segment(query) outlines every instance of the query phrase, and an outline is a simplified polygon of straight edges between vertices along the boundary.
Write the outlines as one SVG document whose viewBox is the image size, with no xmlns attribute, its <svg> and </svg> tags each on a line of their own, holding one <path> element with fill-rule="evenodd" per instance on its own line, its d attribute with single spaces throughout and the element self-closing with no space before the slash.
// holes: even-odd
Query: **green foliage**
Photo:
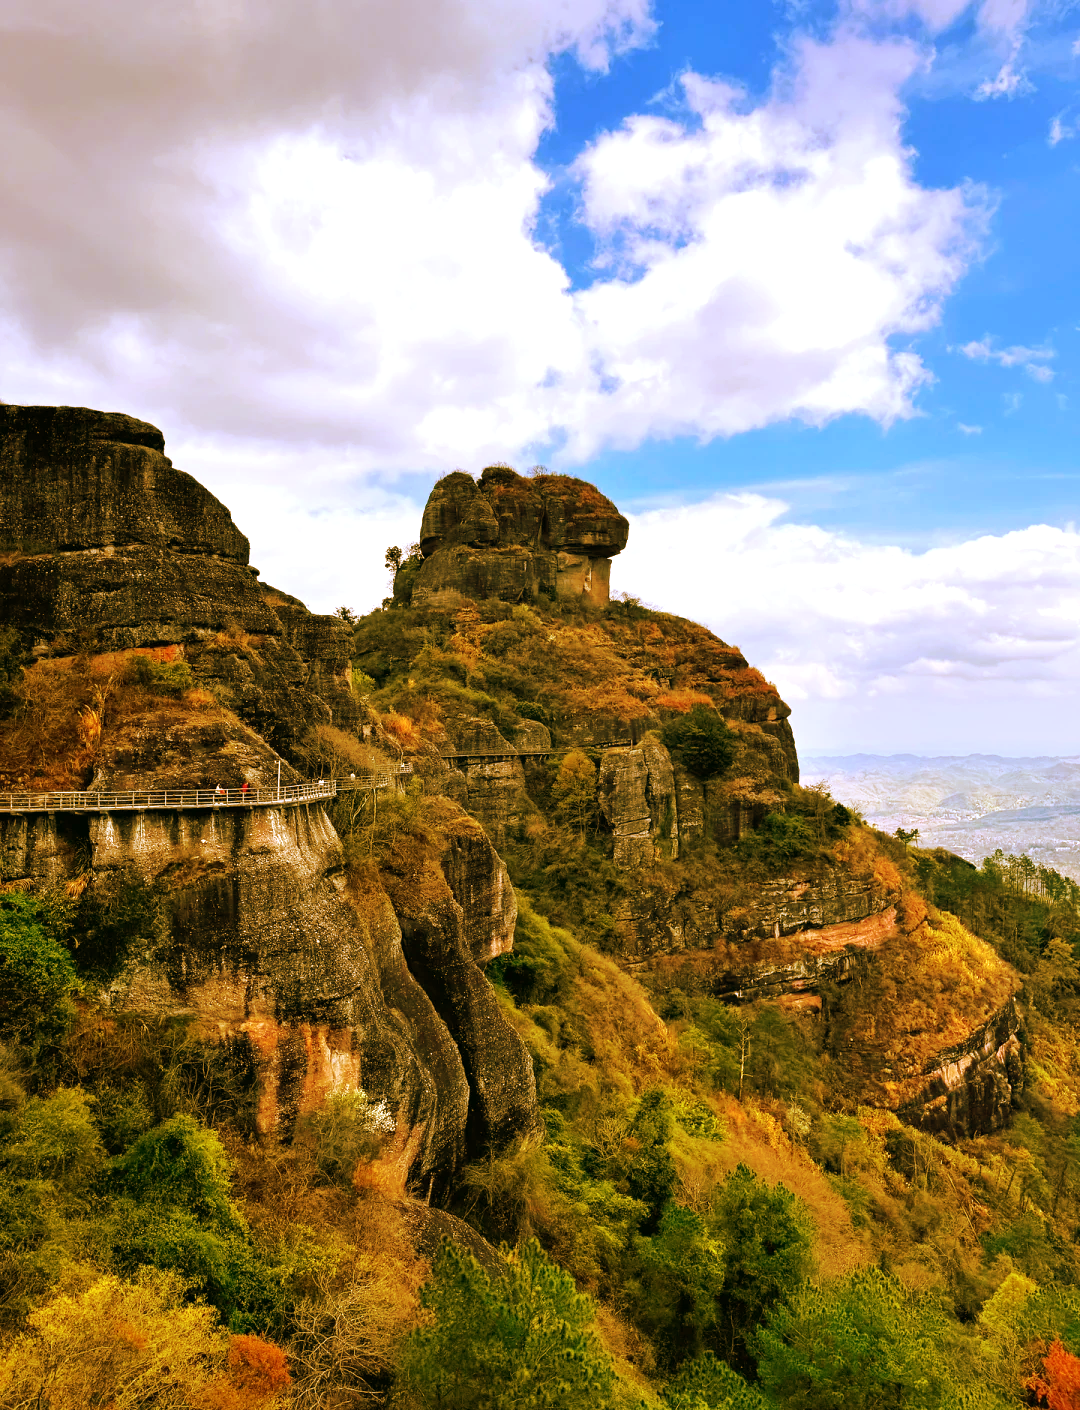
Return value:
<svg viewBox="0 0 1080 1410">
<path fill-rule="evenodd" d="M 662 1397 L 671 1410 L 700 1410 L 703 1406 L 710 1410 L 770 1410 L 761 1393 L 751 1386 L 732 1368 L 709 1352 L 705 1352 L 701 1356 L 685 1361 L 676 1376 L 665 1385 Z"/>
<path fill-rule="evenodd" d="M 675 758 L 690 772 L 703 779 L 718 777 L 730 767 L 735 755 L 735 738 L 722 717 L 712 708 L 699 704 L 687 713 L 667 722 L 661 732 L 662 741 Z"/>
<path fill-rule="evenodd" d="M 127 1275 L 146 1265 L 175 1272 L 221 1312 L 234 1332 L 262 1331 L 280 1325 L 286 1311 L 288 1268 L 277 1268 L 258 1253 L 230 1191 L 231 1163 L 216 1134 L 183 1114 L 142 1135 L 125 1155 L 112 1162 L 114 1201 L 101 1220 L 98 1237 L 106 1243 L 111 1260 Z"/>
<path fill-rule="evenodd" d="M 70 952 L 63 942 L 70 925 L 70 907 L 21 891 L 0 892 L 0 1033 L 25 1033 L 41 1026 L 62 1028 L 71 1016 L 70 997 L 79 987 L 74 963 Z"/>
<path fill-rule="evenodd" d="M 746 858 L 759 857 L 763 860 L 775 863 L 787 862 L 797 857 L 814 853 L 818 850 L 819 841 L 810 822 L 805 818 L 797 814 L 773 812 L 766 815 L 759 827 L 739 842 L 739 853 Z"/>
<path fill-rule="evenodd" d="M 466 1251 L 444 1241 L 434 1262 L 431 1280 L 421 1290 L 421 1300 L 434 1322 L 411 1333 L 405 1344 L 400 1378 L 419 1406 L 442 1410 L 608 1410 L 616 1378 L 606 1355 L 587 1329 L 595 1314 L 591 1299 L 577 1292 L 571 1278 L 547 1258 L 535 1239 L 514 1250 L 504 1249 L 505 1270 L 490 1275 Z"/>
<path fill-rule="evenodd" d="M 394 1129 L 393 1119 L 384 1103 L 373 1103 L 362 1090 L 330 1093 L 321 1106 L 304 1117 L 299 1124 L 299 1137 L 311 1143 L 316 1167 L 322 1179 L 331 1184 L 348 1185 L 360 1162 L 374 1160 L 386 1135 Z"/>
<path fill-rule="evenodd" d="M 789 1304 L 779 1303 L 756 1338 L 759 1353 L 758 1372 L 762 1386 L 780 1406 L 798 1410 L 881 1410 L 882 1406 L 905 1410 L 933 1410 L 948 1403 L 949 1385 L 943 1362 L 942 1344 L 947 1333 L 944 1318 L 936 1302 L 913 1293 L 897 1280 L 872 1267 L 859 1270 L 847 1278 L 822 1287 L 806 1286 Z"/>
<path fill-rule="evenodd" d="M 648 1234 L 658 1226 L 663 1209 L 670 1198 L 676 1182 L 676 1171 L 668 1146 L 672 1133 L 672 1107 L 670 1099 L 661 1088 L 650 1088 L 643 1092 L 629 1130 L 628 1153 L 623 1162 L 623 1178 L 629 1195 L 645 1205 L 648 1212 L 642 1230 Z"/>
<path fill-rule="evenodd" d="M 1080 885 L 1049 868 L 1039 866 L 1025 856 L 1007 856 L 999 850 L 978 867 L 942 849 L 920 851 L 913 854 L 919 891 L 933 904 L 956 915 L 968 929 L 996 946 L 1003 956 L 1024 973 L 1032 972 L 1051 941 L 1058 937 L 1080 955 Z"/>
<path fill-rule="evenodd" d="M 704 1219 L 694 1212 L 670 1202 L 665 1207 L 654 1235 L 635 1239 L 637 1266 L 629 1272 L 626 1295 L 636 1325 L 649 1335 L 662 1363 L 670 1366 L 700 1354 L 707 1343 L 723 1332 L 720 1296 L 725 1276 L 724 1246 L 707 1227 Z"/>
<path fill-rule="evenodd" d="M 733 1364 L 747 1371 L 752 1365 L 753 1338 L 755 1330 L 771 1310 L 792 1299 L 812 1269 L 811 1239 L 813 1226 L 806 1211 L 795 1196 L 781 1184 L 770 1187 L 741 1163 L 726 1179 L 713 1198 L 709 1229 L 725 1250 L 726 1274 L 718 1299 L 723 1354 Z"/>
<path fill-rule="evenodd" d="M 231 1199 L 230 1190 L 231 1163 L 217 1135 L 189 1116 L 181 1114 L 149 1131 L 138 1139 L 127 1153 L 113 1161 L 113 1176 L 116 1187 L 139 1203 L 179 1206 L 200 1220 L 232 1229 L 241 1228 L 243 1222 Z"/>
<path fill-rule="evenodd" d="M 47 1098 L 30 1098 L 19 1112 L 13 1139 L 0 1158 L 8 1171 L 17 1178 L 44 1180 L 71 1191 L 83 1190 L 102 1167 L 104 1154 L 98 1131 L 92 1120 L 90 1095 L 79 1089 L 62 1089 Z"/>
<path fill-rule="evenodd" d="M 492 983 L 504 985 L 519 1003 L 550 1004 L 565 996 L 574 970 L 577 946 L 568 932 L 553 927 L 548 920 L 534 911 L 526 898 L 518 893 L 518 910 L 513 949 L 486 965 L 486 972 Z"/>
<path fill-rule="evenodd" d="M 139 654 L 131 657 L 125 676 L 128 682 L 140 685 L 156 693 L 175 697 L 190 689 L 194 683 L 191 671 L 186 662 L 179 660 L 168 662 L 159 661 L 147 655 Z"/>
</svg>

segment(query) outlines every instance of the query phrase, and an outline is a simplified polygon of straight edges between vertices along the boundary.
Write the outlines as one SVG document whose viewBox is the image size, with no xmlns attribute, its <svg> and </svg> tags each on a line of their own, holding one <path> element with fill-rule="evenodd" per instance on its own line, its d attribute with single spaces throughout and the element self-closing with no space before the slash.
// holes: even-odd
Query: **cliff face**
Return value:
<svg viewBox="0 0 1080 1410">
<path fill-rule="evenodd" d="M 290 1140 L 298 1119 L 334 1091 L 363 1089 L 377 1112 L 383 1149 L 367 1176 L 387 1187 L 441 1197 L 461 1163 L 538 1132 L 532 1063 L 478 966 L 512 947 L 517 905 L 504 866 L 482 829 L 452 802 L 434 799 L 422 833 L 408 833 L 347 864 L 338 835 L 323 806 L 131 813 L 0 815 L 2 881 L 71 891 L 79 896 L 80 929 L 109 939 L 81 960 L 113 1010 L 185 1019 L 249 1091 L 254 1128 L 265 1137 Z M 131 418 L 71 408 L 0 408 L 0 524 L 7 553 L 0 574 L 0 616 L 34 648 L 33 688 L 51 708 L 80 685 L 91 693 L 81 756 L 99 791 L 291 782 L 300 776 L 277 751 L 294 752 L 314 724 L 357 725 L 360 708 L 350 688 L 349 631 L 338 619 L 312 615 L 297 599 L 262 588 L 247 563 L 248 545 L 219 501 L 165 459 L 160 432 Z M 183 662 L 201 690 L 171 699 L 117 686 L 134 651 L 170 670 Z"/>
<path fill-rule="evenodd" d="M 179 645 L 195 676 L 217 686 L 240 715 L 285 752 L 294 750 L 306 729 L 317 723 L 355 724 L 358 712 L 348 687 L 349 641 L 343 622 L 313 615 L 299 601 L 261 586 L 248 562 L 249 542 L 236 528 L 227 509 L 193 478 L 175 469 L 165 455 L 161 431 L 130 417 L 78 408 L 0 406 L 0 624 L 15 626 L 38 656 Z"/>
<path fill-rule="evenodd" d="M 560 922 L 577 926 L 658 991 L 707 992 L 730 1003 L 769 998 L 817 1013 L 828 1043 L 842 1030 L 853 1036 L 836 1054 L 868 1096 L 954 1134 L 1001 1124 L 1019 1081 L 1020 1040 L 1001 974 L 974 958 L 967 1007 L 937 1039 L 900 1001 L 917 983 L 918 947 L 900 873 L 868 832 L 823 795 L 801 788 L 787 705 L 737 650 L 698 625 L 607 596 L 609 561 L 627 542 L 627 522 L 595 488 L 576 479 L 488 467 L 478 482 L 458 471 L 436 484 L 423 517 L 420 555 L 400 572 L 393 605 L 350 629 L 259 583 L 226 508 L 166 459 L 160 432 L 130 418 L 72 408 L 0 408 L 1 620 L 18 628 L 54 689 L 66 672 L 99 671 L 112 682 L 134 650 L 187 664 L 210 704 L 128 700 L 122 722 L 83 751 L 95 789 L 226 784 L 292 781 L 313 725 L 334 724 L 355 741 L 359 725 L 415 765 L 410 802 L 389 796 L 390 830 L 338 834 L 324 808 L 0 819 L 3 880 L 82 890 L 84 906 L 104 912 L 141 887 L 154 903 L 143 933 L 108 957 L 107 1000 L 117 1008 L 187 1017 L 248 1076 L 258 1131 L 285 1139 L 328 1091 L 362 1087 L 385 1122 L 385 1152 L 370 1176 L 396 1189 L 445 1193 L 462 1161 L 539 1135 L 532 1064 L 482 970 L 512 947 L 517 907 L 511 874 Z M 665 726 L 700 711 L 722 728 L 725 764 L 697 772 Z M 886 1004 L 899 1026 L 886 1050 L 875 1013 L 836 994 L 865 992 L 893 984 Z M 352 660 L 375 682 L 377 694 L 360 702 L 351 690 Z"/>
</svg>

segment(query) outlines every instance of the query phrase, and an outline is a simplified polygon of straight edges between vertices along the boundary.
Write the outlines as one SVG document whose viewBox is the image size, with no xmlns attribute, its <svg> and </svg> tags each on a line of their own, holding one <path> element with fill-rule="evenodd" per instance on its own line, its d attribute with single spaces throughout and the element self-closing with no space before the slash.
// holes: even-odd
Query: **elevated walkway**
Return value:
<svg viewBox="0 0 1080 1410">
<path fill-rule="evenodd" d="M 135 790 L 122 792 L 72 791 L 23 793 L 9 792 L 0 793 L 0 814 L 54 812 L 96 813 L 122 811 L 172 811 L 204 809 L 295 806 L 332 800 L 341 793 L 391 788 L 402 777 L 412 773 L 412 765 L 405 764 L 394 770 L 356 774 L 342 779 L 330 779 L 296 785 L 257 789 Z"/>
</svg>

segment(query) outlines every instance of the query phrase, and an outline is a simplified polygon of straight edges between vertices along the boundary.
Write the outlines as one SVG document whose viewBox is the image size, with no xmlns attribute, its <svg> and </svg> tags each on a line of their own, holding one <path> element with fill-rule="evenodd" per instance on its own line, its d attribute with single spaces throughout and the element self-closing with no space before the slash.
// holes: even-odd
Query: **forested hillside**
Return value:
<svg viewBox="0 0 1080 1410">
<path fill-rule="evenodd" d="M 10 790 L 269 789 L 277 776 L 348 781 L 331 803 L 73 813 L 31 802 L 0 816 L 0 1407 L 344 1407 L 671 1410 L 1073 1406 L 1080 1381 L 1080 894 L 1076 885 L 1019 857 L 970 863 L 876 831 L 820 788 L 802 788 L 786 705 L 737 650 L 695 624 L 607 594 L 607 560 L 625 544 L 625 520 L 591 485 L 496 467 L 435 486 L 417 548 L 387 554 L 394 587 L 379 611 L 323 619 L 254 579 L 231 535 L 234 569 L 213 552 L 204 582 L 234 585 L 192 594 L 199 544 L 107 527 L 139 573 L 150 555 L 161 589 L 109 618 L 92 592 L 62 594 L 55 583 L 117 569 L 89 547 L 13 542 L 0 574 L 1 772 Z M 89 422 L 53 459 L 97 458 L 100 438 L 179 496 L 142 423 Z M 211 504 L 190 522 L 225 522 Z"/>
</svg>

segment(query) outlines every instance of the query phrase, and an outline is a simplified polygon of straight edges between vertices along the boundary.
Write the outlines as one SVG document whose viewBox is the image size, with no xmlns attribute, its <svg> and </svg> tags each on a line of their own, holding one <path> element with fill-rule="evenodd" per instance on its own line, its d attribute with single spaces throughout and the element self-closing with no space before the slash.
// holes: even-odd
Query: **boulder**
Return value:
<svg viewBox="0 0 1080 1410">
<path fill-rule="evenodd" d="M 412 600 L 419 605 L 450 593 L 512 601 L 534 600 L 539 596 L 580 598 L 602 607 L 609 597 L 610 558 L 627 545 L 628 523 L 612 503 L 593 486 L 574 477 L 545 474 L 526 479 L 506 466 L 487 466 L 478 483 L 459 470 L 437 482 L 427 502 L 421 527 L 420 548 L 424 561 L 412 589 Z"/>
</svg>

